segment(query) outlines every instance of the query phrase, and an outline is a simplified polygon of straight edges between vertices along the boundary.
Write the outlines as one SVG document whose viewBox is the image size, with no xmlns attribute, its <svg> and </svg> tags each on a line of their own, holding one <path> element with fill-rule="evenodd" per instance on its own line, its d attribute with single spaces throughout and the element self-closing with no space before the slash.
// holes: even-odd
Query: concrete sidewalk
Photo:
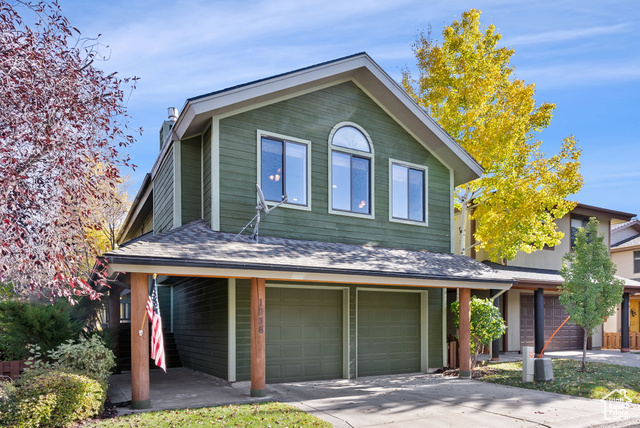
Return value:
<svg viewBox="0 0 640 428">
<path fill-rule="evenodd" d="M 187 408 L 262 401 L 276 401 L 287 402 L 330 422 L 336 427 L 475 427 L 560 427 L 565 428 L 599 426 L 639 426 L 640 422 L 640 405 L 631 405 L 622 409 L 625 417 L 620 422 L 606 417 L 604 401 L 580 398 L 435 375 L 418 374 L 359 378 L 355 380 L 342 380 L 273 384 L 267 386 L 268 396 L 260 399 L 249 397 L 250 383 L 238 382 L 231 385 L 217 378 L 185 368 L 168 369 L 166 374 L 159 370 L 151 370 L 151 410 Z M 130 400 L 130 373 L 111 376 L 109 396 L 113 402 Z M 120 413 L 132 413 L 129 408 L 120 408 Z"/>
</svg>

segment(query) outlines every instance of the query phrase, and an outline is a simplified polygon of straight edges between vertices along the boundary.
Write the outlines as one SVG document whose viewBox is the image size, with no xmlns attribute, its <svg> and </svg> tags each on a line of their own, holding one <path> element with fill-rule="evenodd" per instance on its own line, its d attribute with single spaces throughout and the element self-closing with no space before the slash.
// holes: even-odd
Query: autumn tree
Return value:
<svg viewBox="0 0 640 428">
<path fill-rule="evenodd" d="M 563 234 L 556 230 L 555 220 L 569 212 L 576 204 L 565 199 L 582 187 L 582 178 L 579 172 L 579 157 L 581 152 L 572 136 L 566 138 L 558 154 L 547 157 L 541 147 L 542 141 L 536 140 L 536 135 L 549 125 L 555 105 L 546 102 L 536 106 L 535 86 L 514 77 L 514 68 L 509 62 L 515 50 L 498 46 L 501 36 L 492 24 L 481 30 L 479 20 L 481 12 L 473 9 L 462 14 L 462 19 L 445 28 L 441 45 L 431 40 L 429 34 L 419 36 L 413 48 L 420 74 L 415 78 L 409 70 L 404 71 L 403 84 L 411 96 L 465 149 L 484 167 L 483 177 L 455 189 L 456 204 L 462 215 L 459 237 L 461 254 L 466 253 L 466 228 L 468 220 L 478 219 L 474 237 L 478 248 L 484 248 L 492 260 L 511 259 L 520 251 L 529 252 L 558 244 Z"/>
<path fill-rule="evenodd" d="M 586 371 L 586 361 L 587 339 L 593 335 L 595 329 L 604 322 L 606 318 L 615 314 L 616 308 L 622 301 L 624 281 L 615 277 L 616 267 L 611 260 L 608 246 L 604 242 L 604 234 L 598 235 L 598 220 L 592 217 L 585 228 L 579 228 L 576 233 L 573 251 L 565 254 L 563 258 L 563 265 L 560 272 L 564 280 L 562 285 L 559 289 L 560 293 L 559 300 L 570 317 L 569 323 L 582 327 L 584 333 L 583 346 L 582 371 Z"/>
<path fill-rule="evenodd" d="M 130 206 L 126 189 L 128 184 L 128 177 L 115 179 L 115 188 L 110 188 L 114 183 L 103 181 L 96 182 L 97 190 L 102 194 L 108 194 L 112 196 L 106 199 L 92 198 L 87 202 L 90 218 L 86 218 L 85 235 L 82 247 L 83 254 L 82 271 L 84 276 L 90 275 L 96 263 L 96 258 L 106 252 L 117 248 L 117 236 L 123 223 Z M 95 175 L 101 176 L 104 172 L 102 163 L 93 167 Z"/>
<path fill-rule="evenodd" d="M 0 283 L 11 284 L 15 291 L 34 290 L 49 297 L 96 294 L 81 274 L 82 246 L 92 219 L 91 201 L 112 199 L 120 175 L 119 167 L 129 165 L 129 158 L 120 151 L 134 141 L 126 123 L 125 91 L 135 83 L 135 79 L 120 79 L 115 73 L 108 75 L 95 66 L 95 61 L 100 58 L 97 40 L 82 38 L 78 30 L 71 26 L 56 1 L 0 1 L 0 85 L 3 90 L 0 113 Z M 94 167 L 99 164 L 103 167 L 98 173 Z"/>
</svg>

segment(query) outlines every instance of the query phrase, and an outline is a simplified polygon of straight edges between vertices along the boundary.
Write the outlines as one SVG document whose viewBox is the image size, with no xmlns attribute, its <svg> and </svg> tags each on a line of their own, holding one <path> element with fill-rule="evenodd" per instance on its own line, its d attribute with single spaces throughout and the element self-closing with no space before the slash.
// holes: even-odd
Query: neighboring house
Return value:
<svg viewBox="0 0 640 428">
<path fill-rule="evenodd" d="M 502 311 L 508 326 L 507 333 L 497 344 L 501 351 L 521 351 L 523 346 L 534 346 L 536 354 L 540 353 L 547 341 L 568 316 L 559 302 L 558 287 L 563 283 L 563 278 L 558 272 L 562 265 L 562 257 L 570 251 L 576 230 L 587 225 L 590 217 L 595 217 L 599 222 L 599 233 L 605 235 L 605 243 L 611 243 L 610 230 L 611 224 L 621 221 L 628 221 L 636 215 L 587 205 L 579 203 L 570 213 L 555 221 L 559 230 L 565 234 L 559 245 L 552 247 L 548 247 L 530 254 L 519 253 L 515 259 L 498 263 L 484 262 L 490 266 L 519 281 L 512 288 L 499 298 Z M 581 328 L 567 322 L 549 343 L 545 351 L 572 349 L 583 349 L 583 333 Z M 601 326 L 590 339 L 589 347 L 598 348 L 603 347 L 603 330 Z M 627 279 L 625 292 L 634 293 L 640 288 L 640 283 Z M 487 260 L 485 251 L 477 251 L 471 255 L 478 260 Z M 539 336 L 536 341 L 536 330 Z"/>
<path fill-rule="evenodd" d="M 131 289 L 133 407 L 148 406 L 148 383 L 144 336 L 137 342 L 137 330 L 142 321 L 150 274 L 161 275 L 164 325 L 173 332 L 183 365 L 232 381 L 251 380 L 253 395 L 264 393 L 264 383 L 353 377 L 427 371 L 446 366 L 446 289 L 458 290 L 462 308 L 469 303 L 470 289 L 507 290 L 513 280 L 470 257 L 453 255 L 453 187 L 479 177 L 483 169 L 424 112 L 369 56 L 363 53 L 189 99 L 181 111 L 162 126 L 160 155 L 133 203 L 124 228 L 119 249 L 106 254 L 109 271 L 119 284 Z M 260 185 L 270 207 L 288 198 L 283 205 L 261 218 L 257 241 L 250 240 L 251 227 L 241 236 L 236 236 L 256 214 L 256 184 Z M 468 363 L 468 324 L 461 322 L 461 354 Z"/>
<path fill-rule="evenodd" d="M 614 224 L 611 227 L 611 253 L 612 261 L 617 265 L 617 274 L 625 278 L 629 278 L 640 282 L 640 221 L 636 219 L 622 223 Z M 628 314 L 629 318 L 630 332 L 635 333 L 640 333 L 640 292 L 635 295 L 631 294 L 629 303 Z M 609 318 L 604 326 L 605 333 L 620 333 L 622 330 L 622 315 L 620 306 L 616 315 Z M 634 348 L 639 347 L 636 342 Z"/>
</svg>

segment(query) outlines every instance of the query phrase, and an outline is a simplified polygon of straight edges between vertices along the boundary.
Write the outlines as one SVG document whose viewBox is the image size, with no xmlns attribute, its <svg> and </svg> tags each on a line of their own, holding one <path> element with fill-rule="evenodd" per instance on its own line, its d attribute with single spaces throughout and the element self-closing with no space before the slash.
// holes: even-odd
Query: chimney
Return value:
<svg viewBox="0 0 640 428">
<path fill-rule="evenodd" d="M 174 107 L 168 107 L 168 120 L 165 120 L 163 123 L 159 133 L 160 145 L 161 150 L 170 132 L 178 117 L 178 110 Z"/>
</svg>

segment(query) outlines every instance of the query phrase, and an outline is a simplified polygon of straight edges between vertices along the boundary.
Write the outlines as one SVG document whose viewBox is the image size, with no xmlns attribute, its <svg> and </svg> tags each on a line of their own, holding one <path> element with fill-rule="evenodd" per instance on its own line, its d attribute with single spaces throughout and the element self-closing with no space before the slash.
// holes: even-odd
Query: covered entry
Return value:
<svg viewBox="0 0 640 428">
<path fill-rule="evenodd" d="M 421 371 L 422 342 L 421 337 L 422 330 L 421 325 L 422 314 L 421 303 L 421 293 L 416 292 L 376 291 L 358 290 L 357 373 L 358 377 L 364 376 L 417 372 Z"/>
<path fill-rule="evenodd" d="M 266 379 L 267 383 L 343 378 L 343 290 L 339 288 L 332 289 L 279 287 L 267 285 L 266 290 L 267 323 L 266 328 Z"/>
</svg>

